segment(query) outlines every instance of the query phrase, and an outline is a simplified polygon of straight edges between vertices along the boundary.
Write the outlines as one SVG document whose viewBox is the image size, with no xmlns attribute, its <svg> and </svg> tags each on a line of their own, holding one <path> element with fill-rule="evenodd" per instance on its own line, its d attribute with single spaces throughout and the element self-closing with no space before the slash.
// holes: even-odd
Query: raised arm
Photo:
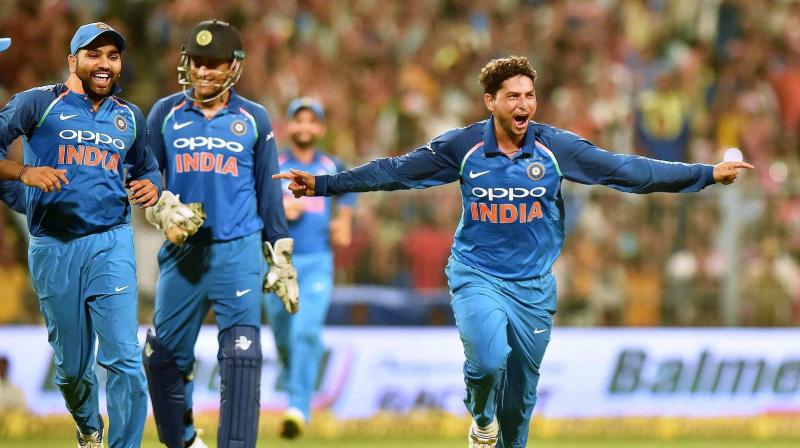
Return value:
<svg viewBox="0 0 800 448">
<path fill-rule="evenodd" d="M 427 145 L 401 156 L 376 159 L 358 167 L 332 175 L 313 176 L 302 171 L 294 170 L 290 173 L 282 173 L 272 178 L 291 180 L 289 188 L 296 197 L 309 196 L 329 196 L 351 192 L 390 191 L 401 189 L 426 188 L 453 182 L 459 178 L 457 146 L 446 139 L 446 135 L 436 139 Z"/>
<path fill-rule="evenodd" d="M 555 156 L 564 177 L 569 180 L 585 184 L 598 184 L 605 185 L 620 191 L 638 193 L 665 192 L 696 192 L 716 182 L 731 183 L 742 168 L 751 169 L 752 165 L 742 162 L 725 162 L 715 166 L 703 164 L 689 164 L 663 161 L 634 155 L 612 153 L 597 147 L 588 141 L 570 132 L 558 130 L 552 134 L 547 142 Z"/>
</svg>

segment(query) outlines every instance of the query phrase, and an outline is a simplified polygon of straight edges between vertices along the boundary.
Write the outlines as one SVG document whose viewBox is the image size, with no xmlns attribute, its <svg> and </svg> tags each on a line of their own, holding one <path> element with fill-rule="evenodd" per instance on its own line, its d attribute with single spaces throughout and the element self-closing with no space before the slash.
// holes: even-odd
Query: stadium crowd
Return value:
<svg viewBox="0 0 800 448">
<path fill-rule="evenodd" d="M 157 98 L 177 88 L 175 68 L 183 35 L 194 22 L 212 17 L 229 21 L 244 31 L 247 70 L 236 89 L 264 105 L 271 114 L 279 145 L 285 144 L 285 104 L 299 95 L 313 96 L 325 104 L 328 127 L 325 148 L 352 166 L 378 156 L 401 154 L 442 131 L 487 117 L 477 72 L 490 58 L 511 54 L 528 55 L 537 70 L 538 121 L 568 129 L 609 150 L 677 161 L 717 163 L 727 148 L 736 147 L 758 168 L 728 192 L 712 187 L 697 196 L 625 195 L 603 188 L 564 183 L 568 237 L 561 259 L 556 263 L 560 300 L 558 319 L 561 325 L 712 326 L 734 323 L 757 326 L 783 326 L 800 323 L 800 190 L 795 179 L 800 167 L 800 1 L 703 0 L 691 3 L 660 0 L 434 0 L 378 1 L 132 0 L 81 2 L 65 0 L 11 0 L 0 3 L 0 30 L 15 43 L 0 58 L 0 101 L 7 102 L 9 93 L 67 78 L 62 70 L 71 31 L 80 23 L 103 19 L 129 38 L 122 94 L 147 110 Z M 452 185 L 425 191 L 392 195 L 373 193 L 359 197 L 352 246 L 336 254 L 337 284 L 381 284 L 420 291 L 409 300 L 440 301 L 446 286 L 443 270 L 461 207 Z M 17 218 L 3 206 L 0 211 L 0 323 L 36 322 L 38 305 L 27 278 L 25 239 Z M 152 318 L 155 258 L 161 236 L 141 221 L 136 226 L 144 322 Z M 723 297 L 733 301 L 733 321 L 725 319 Z M 437 314 L 420 318 L 419 324 L 447 322 Z M 353 322 L 371 323 L 352 312 Z"/>
</svg>

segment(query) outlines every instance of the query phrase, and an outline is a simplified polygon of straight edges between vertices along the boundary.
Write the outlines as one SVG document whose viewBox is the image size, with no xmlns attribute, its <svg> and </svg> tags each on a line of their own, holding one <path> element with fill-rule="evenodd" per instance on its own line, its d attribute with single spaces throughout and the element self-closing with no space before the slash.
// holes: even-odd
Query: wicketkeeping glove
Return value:
<svg viewBox="0 0 800 448">
<path fill-rule="evenodd" d="M 180 202 L 179 196 L 174 194 L 168 190 L 164 190 L 158 202 L 153 206 L 146 209 L 146 219 L 162 232 L 167 240 L 174 244 L 179 245 L 183 244 L 189 236 L 194 235 L 202 225 L 206 217 L 201 203 L 194 203 L 184 204 Z"/>
<path fill-rule="evenodd" d="M 269 269 L 264 278 L 263 285 L 263 291 L 274 293 L 281 301 L 288 312 L 292 314 L 296 313 L 299 308 L 299 289 L 297 279 L 297 272 L 292 263 L 293 243 L 293 239 L 289 238 L 281 238 L 275 242 L 274 248 L 269 242 L 263 242 L 263 253 L 269 265 Z"/>
</svg>

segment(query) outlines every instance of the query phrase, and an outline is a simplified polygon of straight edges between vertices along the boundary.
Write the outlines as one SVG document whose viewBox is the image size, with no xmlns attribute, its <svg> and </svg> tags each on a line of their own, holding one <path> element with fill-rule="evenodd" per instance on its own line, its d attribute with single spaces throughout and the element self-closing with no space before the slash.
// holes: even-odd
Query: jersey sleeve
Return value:
<svg viewBox="0 0 800 448">
<path fill-rule="evenodd" d="M 47 91 L 39 90 L 30 90 L 14 95 L 0 112 L 0 160 L 5 160 L 10 145 L 20 136 L 24 135 L 29 136 L 36 128 L 37 122 L 47 108 L 47 99 L 51 100 L 55 99 L 55 95 Z"/>
<path fill-rule="evenodd" d="M 336 197 L 336 203 L 338 207 L 347 207 L 354 208 L 356 204 L 357 200 L 357 194 L 351 192 L 341 194 Z M 343 162 L 338 159 L 334 159 L 336 167 L 336 171 L 339 172 L 345 171 L 347 169 Z"/>
<path fill-rule="evenodd" d="M 130 169 L 128 177 L 132 180 L 148 179 L 159 189 L 159 195 L 163 188 L 163 184 L 158 162 L 150 149 L 150 139 L 147 123 L 142 113 L 137 107 L 130 105 L 134 115 L 136 134 L 133 145 L 126 154 L 125 159 L 125 164 Z"/>
<path fill-rule="evenodd" d="M 263 222 L 262 239 L 274 244 L 278 239 L 289 237 L 287 221 L 285 215 L 280 182 L 270 177 L 279 172 L 279 168 L 276 145 L 273 131 L 266 109 L 258 108 L 253 111 L 256 122 L 258 134 L 257 141 L 254 150 L 254 174 L 258 213 Z"/>
<path fill-rule="evenodd" d="M 562 174 L 568 180 L 584 184 L 598 184 L 605 185 L 620 191 L 636 193 L 667 192 L 696 192 L 713 183 L 713 166 L 704 164 L 689 164 L 663 161 L 634 155 L 613 153 L 602 149 L 571 132 L 556 129 L 549 142 Z"/>
<path fill-rule="evenodd" d="M 361 166 L 332 175 L 316 176 L 316 194 L 322 196 L 330 196 L 349 192 L 390 191 L 402 189 L 425 188 L 446 184 L 459 179 L 459 153 L 460 146 L 456 137 L 457 130 L 439 136 L 426 145 L 401 156 L 376 159 Z"/>
<path fill-rule="evenodd" d="M 8 205 L 13 210 L 24 215 L 26 213 L 25 204 L 25 187 L 23 183 L 16 181 L 4 180 L 0 180 L 0 200 Z"/>
<path fill-rule="evenodd" d="M 169 110 L 169 104 L 163 99 L 157 102 L 150 111 L 147 117 L 147 122 L 149 147 L 158 164 L 159 168 L 162 172 L 166 170 L 166 151 L 163 136 L 163 131 L 164 121 Z"/>
</svg>

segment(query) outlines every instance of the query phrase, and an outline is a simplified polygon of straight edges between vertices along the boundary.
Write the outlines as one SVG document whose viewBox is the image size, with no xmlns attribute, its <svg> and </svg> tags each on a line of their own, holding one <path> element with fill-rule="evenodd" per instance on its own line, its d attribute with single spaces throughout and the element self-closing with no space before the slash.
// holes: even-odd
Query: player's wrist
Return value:
<svg viewBox="0 0 800 448">
<path fill-rule="evenodd" d="M 315 182 L 314 185 L 314 191 L 313 196 L 327 196 L 328 182 L 330 175 L 319 175 L 314 177 Z"/>
<path fill-rule="evenodd" d="M 17 179 L 19 181 L 24 183 L 23 179 L 23 175 L 29 170 L 30 166 L 26 164 L 24 165 L 23 165 L 18 174 Z"/>
</svg>

